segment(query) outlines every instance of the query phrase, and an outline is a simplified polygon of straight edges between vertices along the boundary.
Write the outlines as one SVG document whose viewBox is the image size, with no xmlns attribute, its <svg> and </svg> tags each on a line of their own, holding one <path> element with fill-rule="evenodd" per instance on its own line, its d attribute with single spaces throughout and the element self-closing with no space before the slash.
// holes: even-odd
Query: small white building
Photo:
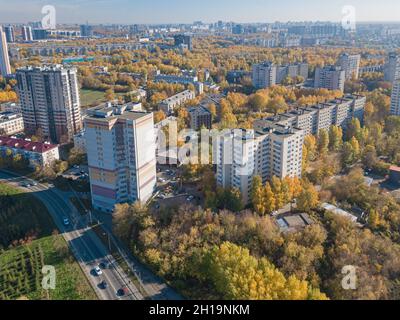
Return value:
<svg viewBox="0 0 400 320">
<path fill-rule="evenodd" d="M 24 131 L 24 124 L 22 114 L 17 113 L 5 112 L 1 112 L 0 115 L 0 134 L 6 135 L 10 135 L 22 132 Z"/>
<path fill-rule="evenodd" d="M 185 102 L 194 99 L 196 96 L 194 92 L 189 90 L 184 90 L 186 91 L 181 92 L 162 101 L 159 105 L 159 110 L 162 110 L 165 114 L 169 115 L 173 114 L 175 108 L 181 105 Z"/>
</svg>

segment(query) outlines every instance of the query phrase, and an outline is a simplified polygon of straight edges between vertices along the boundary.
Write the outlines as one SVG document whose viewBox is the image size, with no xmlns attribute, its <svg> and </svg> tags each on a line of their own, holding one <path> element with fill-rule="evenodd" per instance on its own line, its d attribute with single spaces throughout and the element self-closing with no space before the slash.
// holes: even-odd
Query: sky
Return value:
<svg viewBox="0 0 400 320">
<path fill-rule="evenodd" d="M 132 24 L 190 23 L 194 21 L 213 22 L 220 20 L 242 23 L 250 22 L 301 21 L 331 21 L 340 22 L 343 16 L 342 12 L 343 6 L 350 5 L 355 7 L 357 21 L 400 21 L 400 0 L 395 0 L 245 0 L 0 0 L 0 23 L 25 23 L 31 21 L 41 21 L 44 16 L 41 12 L 43 5 L 53 5 L 56 10 L 56 23 L 82 23 L 87 21 L 93 24 L 103 23 Z"/>
</svg>

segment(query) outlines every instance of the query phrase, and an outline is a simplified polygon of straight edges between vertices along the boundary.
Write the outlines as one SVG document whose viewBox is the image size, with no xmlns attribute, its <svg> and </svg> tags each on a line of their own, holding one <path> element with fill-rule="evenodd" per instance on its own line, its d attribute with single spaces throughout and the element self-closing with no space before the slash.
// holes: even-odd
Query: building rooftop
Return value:
<svg viewBox="0 0 400 320">
<path fill-rule="evenodd" d="M 22 118 L 22 115 L 18 113 L 8 112 L 0 112 L 0 123 L 19 118 Z"/>
<path fill-rule="evenodd" d="M 76 68 L 72 66 L 63 65 L 59 64 L 48 64 L 50 65 L 36 66 L 25 66 L 17 69 L 17 71 L 23 71 L 27 72 L 29 71 L 50 72 L 68 70 L 76 70 Z"/>
<path fill-rule="evenodd" d="M 166 104 L 178 101 L 183 98 L 192 94 L 193 94 L 193 92 L 189 90 L 185 90 L 177 94 L 166 99 L 161 102 L 162 104 Z"/>
<path fill-rule="evenodd" d="M 191 115 L 191 113 L 196 113 L 200 115 L 207 115 L 212 113 L 205 107 L 201 105 L 200 105 L 196 107 L 192 107 L 188 109 L 188 111 Z"/>
<path fill-rule="evenodd" d="M 45 142 L 46 143 L 37 142 L 33 142 L 27 139 L 21 139 L 13 137 L 1 136 L 0 137 L 0 146 L 5 146 L 10 148 L 23 150 L 33 152 L 39 153 L 43 153 L 53 149 L 58 148 L 58 145 L 52 144 Z"/>
<path fill-rule="evenodd" d="M 119 118 L 124 119 L 135 120 L 150 114 L 142 111 L 137 111 L 135 103 L 121 104 L 115 101 L 113 102 L 107 102 L 99 105 L 93 108 L 87 110 L 87 119 L 92 119 L 108 121 L 114 119 Z"/>
</svg>

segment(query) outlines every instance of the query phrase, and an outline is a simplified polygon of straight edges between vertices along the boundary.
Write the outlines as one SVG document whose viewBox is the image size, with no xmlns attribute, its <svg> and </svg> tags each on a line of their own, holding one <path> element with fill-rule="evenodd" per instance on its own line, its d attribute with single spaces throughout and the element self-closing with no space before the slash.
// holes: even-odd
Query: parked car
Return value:
<svg viewBox="0 0 400 320">
<path fill-rule="evenodd" d="M 66 217 L 64 217 L 63 220 L 63 225 L 65 226 L 69 226 L 70 224 L 70 222 L 68 218 Z"/>
</svg>

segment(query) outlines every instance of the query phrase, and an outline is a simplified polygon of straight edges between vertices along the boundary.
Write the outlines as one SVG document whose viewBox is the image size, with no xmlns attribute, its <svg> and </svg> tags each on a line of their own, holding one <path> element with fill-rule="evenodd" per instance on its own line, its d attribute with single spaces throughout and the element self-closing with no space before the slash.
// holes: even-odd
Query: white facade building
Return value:
<svg viewBox="0 0 400 320">
<path fill-rule="evenodd" d="M 132 111 L 128 105 L 120 105 L 107 103 L 88 110 L 88 116 L 84 119 L 86 144 L 88 159 L 93 208 L 107 212 L 112 212 L 116 204 L 121 203 L 138 201 L 144 203 L 152 197 L 156 184 L 156 150 L 153 114 L 149 113 Z"/>
<path fill-rule="evenodd" d="M 21 114 L 16 113 L 4 112 L 0 112 L 0 134 L 5 135 L 11 135 L 25 131 L 24 130 L 24 124 L 23 119 Z"/>
<path fill-rule="evenodd" d="M 242 197 L 243 203 L 246 204 L 250 201 L 252 184 L 253 178 L 257 175 L 261 177 L 264 183 L 269 180 L 274 176 L 282 179 L 286 177 L 301 177 L 302 161 L 302 154 L 304 138 L 304 131 L 290 126 L 283 126 L 279 124 L 264 123 L 264 125 L 255 130 L 244 130 L 238 129 L 226 132 L 222 132 L 217 138 L 216 148 L 214 150 L 214 154 L 216 158 L 217 170 L 217 184 L 224 188 L 236 188 L 240 190 Z"/>
<path fill-rule="evenodd" d="M 344 91 L 344 87 L 346 78 L 346 73 L 341 67 L 331 66 L 327 66 L 323 68 L 317 68 L 315 72 L 315 77 L 314 88 L 323 88 L 331 90 L 337 90 Z"/>
<path fill-rule="evenodd" d="M 351 55 L 347 53 L 342 53 L 339 57 L 337 65 L 342 68 L 345 72 L 345 76 L 347 80 L 349 80 L 353 78 L 358 79 L 359 77 L 359 72 L 361 59 L 361 55 L 357 54 L 355 55 Z"/>
<path fill-rule="evenodd" d="M 181 92 L 162 101 L 159 105 L 159 110 L 162 110 L 165 114 L 170 115 L 174 113 L 175 108 L 181 105 L 187 101 L 194 99 L 196 96 L 194 92 L 189 90 L 184 90 L 186 91 Z"/>
<path fill-rule="evenodd" d="M 252 82 L 254 87 L 258 89 L 262 89 L 270 87 L 275 85 L 276 83 L 276 76 L 277 72 L 276 70 L 276 66 L 270 62 L 264 62 L 264 63 L 253 65 L 252 70 Z"/>
<path fill-rule="evenodd" d="M 388 59 L 384 67 L 384 80 L 392 83 L 397 80 L 400 80 L 400 56 L 395 52 L 393 52 L 389 54 Z"/>
<path fill-rule="evenodd" d="M 10 63 L 8 50 L 8 46 L 5 32 L 2 29 L 0 25 L 0 74 L 4 77 L 8 77 L 11 73 L 11 68 Z"/>
</svg>

